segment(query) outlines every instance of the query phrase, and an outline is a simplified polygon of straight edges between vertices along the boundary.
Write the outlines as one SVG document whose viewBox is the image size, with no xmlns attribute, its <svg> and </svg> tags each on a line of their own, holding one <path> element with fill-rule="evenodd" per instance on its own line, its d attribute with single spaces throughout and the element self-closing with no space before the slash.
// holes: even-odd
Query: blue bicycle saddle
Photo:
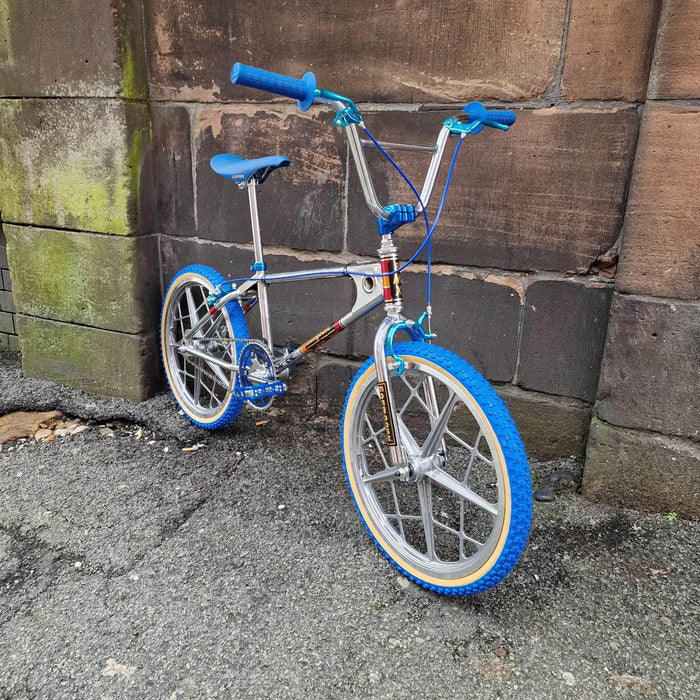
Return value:
<svg viewBox="0 0 700 700">
<path fill-rule="evenodd" d="M 288 158 L 279 155 L 247 160 L 232 154 L 218 154 L 210 160 L 210 167 L 218 174 L 237 183 L 246 182 L 253 177 L 261 184 L 274 169 L 287 166 L 291 163 Z"/>
</svg>

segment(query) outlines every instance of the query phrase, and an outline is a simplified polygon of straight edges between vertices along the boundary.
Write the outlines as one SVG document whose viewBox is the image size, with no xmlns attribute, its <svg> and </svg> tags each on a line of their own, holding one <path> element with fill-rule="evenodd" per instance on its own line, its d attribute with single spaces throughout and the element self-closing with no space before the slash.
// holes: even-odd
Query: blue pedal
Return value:
<svg viewBox="0 0 700 700">
<path fill-rule="evenodd" d="M 237 381 L 233 393 L 236 397 L 247 400 L 263 398 L 268 396 L 281 395 L 285 393 L 287 386 L 281 381 L 263 383 L 253 386 L 249 386 L 245 388 L 239 387 Z"/>
</svg>

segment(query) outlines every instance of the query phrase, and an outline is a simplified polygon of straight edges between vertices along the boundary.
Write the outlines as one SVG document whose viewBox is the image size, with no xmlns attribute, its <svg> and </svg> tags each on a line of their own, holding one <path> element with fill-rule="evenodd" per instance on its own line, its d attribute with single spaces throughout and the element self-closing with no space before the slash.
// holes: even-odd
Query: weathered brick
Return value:
<svg viewBox="0 0 700 700">
<path fill-rule="evenodd" d="M 697 164 L 700 160 L 700 109 L 648 102 L 645 107 L 627 206 L 617 289 L 626 292 L 687 299 L 700 299 L 700 237 L 697 230 L 700 217 L 700 179 L 697 175 Z"/>
<path fill-rule="evenodd" d="M 67 99 L 66 100 L 0 100 L 0 199 L 4 221 L 127 235 L 152 231 L 152 178 L 150 162 L 150 120 L 146 106 L 139 103 L 100 99 L 88 100 Z"/>
<path fill-rule="evenodd" d="M 700 42 L 698 38 L 700 31 L 700 4 L 695 0 L 665 0 L 658 31 L 656 46 L 649 84 L 648 98 L 656 99 L 700 98 Z"/>
<path fill-rule="evenodd" d="M 528 389 L 590 401 L 595 399 L 599 368 L 604 345 L 612 288 L 601 284 L 587 284 L 573 281 L 542 281 L 531 284 L 527 289 L 518 370 L 518 384 Z"/>
<path fill-rule="evenodd" d="M 14 320 L 14 316 L 13 314 L 0 311 L 0 332 L 4 333 L 15 334 Z"/>
<path fill-rule="evenodd" d="M 153 162 L 159 230 L 165 234 L 186 236 L 195 234 L 194 203 L 190 133 L 190 113 L 185 107 L 154 104 L 152 108 L 153 120 Z"/>
<path fill-rule="evenodd" d="M 583 492 L 586 497 L 594 501 L 615 506 L 665 513 L 675 512 L 681 517 L 700 519 L 700 489 L 697 476 L 700 470 L 700 446 L 696 442 L 639 431 L 620 428 L 594 419 L 591 426 L 583 484 Z"/>
<path fill-rule="evenodd" d="M 119 0 L 115 2 L 93 2 L 89 0 L 65 0 L 47 5 L 41 3 L 6 0 L 2 4 L 2 21 L 4 30 L 0 30 L 0 96 L 76 96 L 99 97 L 120 96 L 131 99 L 144 99 L 147 93 L 141 5 L 138 0 Z"/>
<path fill-rule="evenodd" d="M 590 424 L 592 409 L 590 405 L 575 400 L 550 396 L 520 389 L 511 385 L 501 385 L 495 387 L 498 394 L 504 401 L 517 427 L 529 457 L 534 459 L 545 460 L 575 456 L 579 457 L 583 454 Z"/>
<path fill-rule="evenodd" d="M 293 283 L 277 283 L 269 287 L 268 295 L 270 304 L 273 338 L 275 345 L 299 345 L 351 310 L 354 294 L 353 282 L 345 278 L 333 279 L 314 279 Z M 205 264 L 215 269 L 229 279 L 249 277 L 253 255 L 251 250 L 219 243 L 199 241 L 185 238 L 163 237 L 162 243 L 163 269 L 166 288 L 173 275 L 182 267 L 193 264 Z M 266 256 L 268 271 L 273 273 L 325 268 L 335 264 L 323 257 L 306 255 L 302 257 L 276 254 Z M 346 330 L 323 346 L 324 350 L 341 354 L 350 353 L 351 334 Z M 252 338 L 260 337 L 258 310 L 256 306 L 247 317 Z"/>
<path fill-rule="evenodd" d="M 320 87 L 346 94 L 357 101 L 467 101 L 472 98 L 525 99 L 540 95 L 550 83 L 558 65 L 566 5 L 558 0 L 521 0 L 516 12 L 508 0 L 456 3 L 445 0 L 429 3 L 393 0 L 357 0 L 351 3 L 265 3 L 243 0 L 222 8 L 221 3 L 210 0 L 193 4 L 185 0 L 147 0 L 146 5 L 151 80 L 154 98 L 202 101 L 257 99 L 270 99 L 252 91 L 230 86 L 229 75 L 232 63 L 237 60 L 298 78 L 308 70 L 316 71 Z"/>
<path fill-rule="evenodd" d="M 588 267 L 597 256 L 611 247 L 617 238 L 622 221 L 625 188 L 637 129 L 636 109 L 610 111 L 545 109 L 518 111 L 518 120 L 508 134 L 490 129 L 467 138 L 459 154 L 447 200 L 432 242 L 434 261 L 518 270 L 570 270 Z M 366 122 L 377 139 L 422 144 L 434 143 L 442 121 L 453 112 L 392 112 L 367 115 Z M 348 245 L 353 251 L 372 255 L 377 246 L 376 222 L 367 208 L 352 167 L 348 205 Z M 375 149 L 367 149 L 371 170 L 382 174 L 374 179 L 380 202 L 412 202 L 416 199 Z M 424 154 L 396 153 L 399 164 L 417 184 L 422 184 L 430 158 Z M 407 252 L 413 253 L 425 236 L 425 225 L 420 222 L 401 228 L 396 237 Z M 452 148 L 450 144 L 429 210 L 433 214 L 440 200 Z"/>
<path fill-rule="evenodd" d="M 6 291 L 0 291 L 0 311 L 14 313 L 16 310 L 12 292 Z"/>
<path fill-rule="evenodd" d="M 9 269 L 0 270 L 0 279 L 2 280 L 2 284 L 0 287 L 8 291 L 12 291 L 13 287 Z"/>
<path fill-rule="evenodd" d="M 562 91 L 567 100 L 602 99 L 615 99 L 642 102 L 646 94 L 647 82 L 653 54 L 661 0 L 614 0 L 604 3 L 597 0 L 572 0 L 562 80 Z"/>
<path fill-rule="evenodd" d="M 597 414 L 604 421 L 619 426 L 647 430 L 700 440 L 700 394 L 698 390 L 698 368 L 700 364 L 700 302 L 675 302 L 631 297 L 615 294 L 611 308 L 609 327 L 598 392 Z"/>
<path fill-rule="evenodd" d="M 339 251 L 343 244 L 343 199 L 345 183 L 345 147 L 343 133 L 333 127 L 327 114 L 311 113 L 303 115 L 293 108 L 262 112 L 253 107 L 243 108 L 206 109 L 199 112 L 196 124 L 197 207 L 200 236 L 212 239 L 246 243 L 251 241 L 250 217 L 247 193 L 240 191 L 235 183 L 225 180 L 210 169 L 209 161 L 216 154 L 229 151 L 246 159 L 278 154 L 290 157 L 291 165 L 274 172 L 258 192 L 260 222 L 264 243 L 284 245 L 299 249 Z"/>
<path fill-rule="evenodd" d="M 5 225 L 14 279 L 14 297 L 19 311 L 24 314 L 132 333 L 150 330 L 157 325 L 158 299 L 160 287 L 156 236 L 126 237 Z"/>
<path fill-rule="evenodd" d="M 160 381 L 159 359 L 155 333 L 134 335 L 18 315 L 18 323 L 24 375 L 47 380 L 102 396 L 120 397 L 134 401 L 140 401 L 152 394 Z"/>
<path fill-rule="evenodd" d="M 484 280 L 465 273 L 448 274 L 444 269 L 442 274 L 433 274 L 431 285 L 431 299 L 433 310 L 432 329 L 439 334 L 435 342 L 464 358 L 490 381 L 511 381 L 516 367 L 521 310 L 520 294 L 524 291 L 520 278 L 493 275 Z M 402 283 L 406 316 L 416 319 L 425 308 L 426 298 L 426 281 L 424 273 L 402 273 Z M 353 339 L 353 354 L 366 357 L 372 353 L 374 334 L 383 314 L 383 306 L 356 324 Z"/>
</svg>

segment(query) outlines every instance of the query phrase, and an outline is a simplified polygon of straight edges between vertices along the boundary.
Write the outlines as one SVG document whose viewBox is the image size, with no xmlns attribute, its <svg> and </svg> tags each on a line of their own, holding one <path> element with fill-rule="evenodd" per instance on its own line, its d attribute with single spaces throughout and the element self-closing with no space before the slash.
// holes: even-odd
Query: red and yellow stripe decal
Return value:
<svg viewBox="0 0 700 700">
<path fill-rule="evenodd" d="M 313 351 L 317 347 L 330 339 L 345 328 L 341 323 L 339 319 L 331 325 L 321 331 L 302 345 L 300 349 L 303 354 L 306 355 Z"/>
</svg>

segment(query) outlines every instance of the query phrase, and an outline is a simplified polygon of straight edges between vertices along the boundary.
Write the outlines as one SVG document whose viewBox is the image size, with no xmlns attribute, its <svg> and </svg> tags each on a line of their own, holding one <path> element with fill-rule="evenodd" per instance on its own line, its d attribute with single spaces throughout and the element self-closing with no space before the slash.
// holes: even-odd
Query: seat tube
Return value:
<svg viewBox="0 0 700 700">
<path fill-rule="evenodd" d="M 261 277 L 265 275 L 265 266 L 257 203 L 256 180 L 252 177 L 247 185 L 250 212 L 255 264 L 255 277 Z M 262 280 L 257 283 L 257 291 L 262 334 L 271 352 L 273 348 L 266 283 Z"/>
</svg>

